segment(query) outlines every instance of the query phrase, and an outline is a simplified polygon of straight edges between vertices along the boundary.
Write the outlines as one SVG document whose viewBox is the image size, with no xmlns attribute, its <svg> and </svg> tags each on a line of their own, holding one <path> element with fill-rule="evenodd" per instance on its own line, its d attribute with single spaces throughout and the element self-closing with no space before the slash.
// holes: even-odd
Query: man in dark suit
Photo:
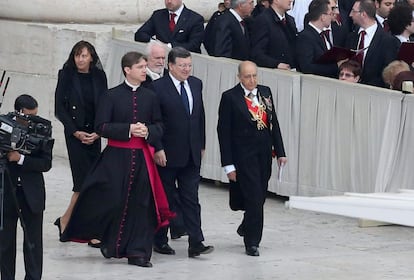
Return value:
<svg viewBox="0 0 414 280">
<path fill-rule="evenodd" d="M 347 47 L 351 49 L 366 49 L 355 59 L 362 64 L 363 69 L 361 77 L 361 83 L 371 85 L 382 87 L 386 87 L 386 86 L 382 78 L 382 71 L 390 62 L 396 59 L 399 45 L 398 41 L 379 27 L 375 18 L 375 14 L 376 10 L 373 0 L 356 0 L 350 14 L 354 23 L 360 27 L 357 32 L 353 32 L 348 36 L 347 43 Z"/>
<path fill-rule="evenodd" d="M 251 58 L 258 66 L 288 70 L 296 68 L 295 51 L 295 47 L 297 31 L 293 17 L 285 13 L 292 8 L 291 7 L 293 0 L 270 0 L 270 7 L 264 11 L 254 19 L 251 29 Z"/>
<path fill-rule="evenodd" d="M 24 279 L 40 280 L 42 275 L 43 253 L 42 237 L 43 221 L 43 212 L 45 208 L 45 185 L 42 172 L 46 172 L 51 168 L 52 162 L 52 152 L 53 142 L 48 142 L 45 148 L 27 155 L 20 154 L 18 151 L 11 151 L 7 153 L 7 158 L 8 162 L 4 171 L 5 178 L 3 187 L 4 189 L 4 200 L 3 211 L 4 219 L 3 223 L 4 228 L 0 232 L 0 261 L 1 279 L 15 279 L 16 251 L 16 229 L 19 216 L 24 227 L 24 236 L 23 251 L 26 275 Z M 15 102 L 15 111 L 27 115 L 37 115 L 37 102 L 32 96 L 26 95 L 20 95 Z"/>
<path fill-rule="evenodd" d="M 168 75 L 168 71 L 165 67 L 165 63 L 167 48 L 165 44 L 159 41 L 151 41 L 147 44 L 146 51 L 147 62 L 146 73 L 147 71 L 146 79 L 141 85 L 146 88 L 153 90 L 152 82 L 166 75 Z M 175 209 L 176 217 L 170 221 L 170 231 L 171 239 L 178 239 L 186 234 L 182 216 L 181 205 L 177 192 L 173 195 L 176 208 Z"/>
<path fill-rule="evenodd" d="M 204 20 L 201 15 L 187 8 L 183 5 L 182 0 L 165 0 L 165 9 L 156 10 L 148 20 L 139 28 L 135 34 L 135 41 L 144 42 L 149 42 L 152 37 L 167 44 L 170 48 L 173 47 L 180 46 L 192 52 L 201 53 L 200 47 L 204 37 Z"/>
<path fill-rule="evenodd" d="M 226 57 L 241 60 L 245 60 L 249 58 L 250 48 L 250 37 L 248 28 L 244 19 L 248 17 L 254 8 L 254 0 L 231 0 L 231 7 L 229 11 L 218 18 L 215 27 L 216 26 L 213 56 Z"/>
<path fill-rule="evenodd" d="M 220 16 L 229 11 L 230 5 L 230 0 L 224 0 L 223 4 L 224 4 L 225 9 L 224 10 L 220 10 L 220 9 L 213 13 L 213 14 L 210 18 L 205 28 L 203 43 L 204 46 L 206 50 L 209 55 L 215 55 L 213 54 L 214 48 L 214 43 L 216 32 L 216 22 L 219 17 Z"/>
<path fill-rule="evenodd" d="M 239 71 L 238 75 L 240 83 L 233 88 L 223 93 L 219 108 L 219 118 L 217 127 L 222 165 L 230 181 L 230 187 L 239 190 L 238 196 L 242 199 L 237 203 L 242 206 L 238 209 L 245 210 L 243 221 L 237 230 L 238 234 L 244 238 L 245 251 L 248 256 L 259 256 L 258 248 L 262 237 L 263 227 L 263 209 L 269 180 L 271 175 L 272 153 L 276 156 L 279 166 L 286 164 L 287 160 L 270 88 L 257 84 L 257 67 L 253 62 L 245 61 L 239 65 Z"/>
<path fill-rule="evenodd" d="M 201 209 L 198 197 L 198 191 L 200 176 L 201 159 L 205 149 L 205 116 L 202 95 L 202 82 L 198 78 L 190 76 L 192 64 L 191 53 L 180 47 L 175 47 L 168 53 L 168 62 L 169 74 L 153 82 L 154 89 L 160 101 L 164 133 L 160 143 L 155 145 L 156 152 L 153 158 L 159 167 L 159 173 L 165 189 L 170 207 L 174 212 L 175 208 L 173 194 L 177 190 L 179 195 L 185 228 L 189 236 L 188 256 L 192 257 L 213 252 L 214 246 L 205 246 L 202 242 L 204 238 L 201 228 Z M 168 245 L 167 228 L 161 228 L 156 234 L 154 242 L 154 251 L 163 254 L 175 254 L 174 250 Z"/>
<path fill-rule="evenodd" d="M 309 23 L 305 25 L 304 30 L 300 32 L 297 39 L 296 50 L 297 59 L 300 71 L 307 74 L 314 74 L 333 78 L 337 78 L 338 68 L 337 63 L 327 64 L 319 64 L 315 61 L 328 50 L 332 48 L 333 43 L 331 37 L 331 30 L 328 29 L 331 25 L 333 14 L 332 6 L 329 0 L 313 0 L 309 6 L 309 11 L 306 17 L 309 19 Z"/>
</svg>

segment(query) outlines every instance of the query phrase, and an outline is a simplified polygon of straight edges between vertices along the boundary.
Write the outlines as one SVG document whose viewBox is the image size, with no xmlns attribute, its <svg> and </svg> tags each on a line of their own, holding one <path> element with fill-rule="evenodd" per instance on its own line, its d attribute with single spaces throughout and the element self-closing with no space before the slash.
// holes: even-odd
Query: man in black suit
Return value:
<svg viewBox="0 0 414 280">
<path fill-rule="evenodd" d="M 348 36 L 347 43 L 347 47 L 351 49 L 366 49 L 355 59 L 362 64 L 363 69 L 361 77 L 361 83 L 381 87 L 386 87 L 386 86 L 382 78 L 382 71 L 390 62 L 396 59 L 399 45 L 398 41 L 378 26 L 375 16 L 376 11 L 374 2 L 371 0 L 356 0 L 350 14 L 354 23 L 360 27 L 357 32 L 353 32 Z"/>
<path fill-rule="evenodd" d="M 248 28 L 244 19 L 249 17 L 254 7 L 254 0 L 231 0 L 231 7 L 229 11 L 218 18 L 215 27 L 216 26 L 213 56 L 226 57 L 241 60 L 245 60 L 249 58 L 250 48 L 250 37 Z"/>
<path fill-rule="evenodd" d="M 214 48 L 214 43 L 216 32 L 216 22 L 219 17 L 220 16 L 229 11 L 230 5 L 230 0 L 224 0 L 223 4 L 224 4 L 225 9 L 224 10 L 220 10 L 220 9 L 213 13 L 213 14 L 210 18 L 205 28 L 203 43 L 204 46 L 206 50 L 209 55 L 215 55 L 213 54 Z"/>
<path fill-rule="evenodd" d="M 262 237 L 263 227 L 263 208 L 271 172 L 272 158 L 273 152 L 277 159 L 278 165 L 283 166 L 287 161 L 282 138 L 270 89 L 268 86 L 257 85 L 257 67 L 253 62 L 245 61 L 239 65 L 239 71 L 238 75 L 240 83 L 233 88 L 223 93 L 219 108 L 219 117 L 217 129 L 220 147 L 221 161 L 230 183 L 230 188 L 238 191 L 240 210 L 245 210 L 243 221 L 237 230 L 238 234 L 244 238 L 245 251 L 248 256 L 259 256 L 258 248 Z"/>
<path fill-rule="evenodd" d="M 165 0 L 165 9 L 156 10 L 148 20 L 139 28 L 135 34 L 135 41 L 144 42 L 149 42 L 152 37 L 167 44 L 170 48 L 173 47 L 180 46 L 192 52 L 201 53 L 200 47 L 204 37 L 204 20 L 201 15 L 187 8 L 183 5 L 182 0 Z"/>
<path fill-rule="evenodd" d="M 40 280 L 42 275 L 43 253 L 42 237 L 43 225 L 43 212 L 45 208 L 45 185 L 42 172 L 46 172 L 51 168 L 52 162 L 52 151 L 53 143 L 51 140 L 45 148 L 27 155 L 20 154 L 18 151 L 11 151 L 7 153 L 7 158 L 8 162 L 4 171 L 5 178 L 4 183 L 4 202 L 3 208 L 4 220 L 4 227 L 0 232 L 0 260 L 1 280 L 15 279 L 16 251 L 16 229 L 19 216 L 24 227 L 24 236 L 23 251 L 26 275 L 24 279 Z M 36 115 L 38 105 L 36 100 L 32 96 L 26 95 L 21 95 L 16 100 L 14 105 L 16 112 L 28 115 Z"/>
<path fill-rule="evenodd" d="M 254 19 L 251 29 L 251 59 L 259 66 L 270 68 L 275 68 L 288 70 L 296 68 L 295 51 L 295 47 L 297 31 L 294 18 L 286 13 L 291 7 L 293 0 L 270 0 L 270 7 L 264 11 Z"/>
<path fill-rule="evenodd" d="M 330 28 L 333 17 L 333 12 L 331 2 L 328 0 L 313 0 L 309 6 L 309 11 L 306 17 L 309 19 L 309 23 L 305 25 L 304 30 L 300 32 L 297 39 L 296 50 L 297 59 L 300 71 L 307 74 L 314 74 L 333 78 L 337 78 L 338 68 L 337 63 L 327 64 L 319 64 L 315 61 L 328 50 L 332 48 L 333 44 L 331 37 L 332 36 Z"/>
<path fill-rule="evenodd" d="M 188 256 L 193 257 L 214 251 L 214 246 L 206 246 L 202 243 L 204 239 L 201 227 L 201 209 L 198 197 L 198 191 L 200 176 L 201 159 L 205 149 L 205 116 L 202 95 L 202 82 L 198 78 L 190 76 L 192 67 L 191 53 L 183 48 L 175 47 L 168 53 L 168 62 L 169 74 L 153 82 L 154 89 L 160 101 L 164 133 L 160 143 L 155 145 L 156 152 L 153 158 L 159 167 L 159 173 L 165 189 L 170 207 L 174 212 L 175 208 L 173 194 L 177 190 L 179 195 L 185 228 L 189 236 Z M 161 228 L 156 234 L 154 242 L 154 251 L 163 254 L 175 254 L 174 250 L 168 245 L 167 228 Z"/>
<path fill-rule="evenodd" d="M 168 71 L 165 67 L 165 63 L 167 48 L 165 44 L 159 41 L 151 41 L 147 44 L 146 51 L 147 62 L 146 73 L 147 71 L 146 80 L 142 84 L 143 87 L 153 90 L 152 82 L 168 74 Z M 173 195 L 176 208 L 175 209 L 176 217 L 170 221 L 170 231 L 171 239 L 178 239 L 186 234 L 182 216 L 181 205 L 177 192 Z"/>
</svg>

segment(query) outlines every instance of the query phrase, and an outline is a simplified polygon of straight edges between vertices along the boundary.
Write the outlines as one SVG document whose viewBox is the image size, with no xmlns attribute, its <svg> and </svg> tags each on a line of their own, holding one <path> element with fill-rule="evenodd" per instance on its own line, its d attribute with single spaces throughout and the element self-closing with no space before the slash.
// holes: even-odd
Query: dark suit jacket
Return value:
<svg viewBox="0 0 414 280">
<path fill-rule="evenodd" d="M 341 47 L 343 47 L 345 46 L 347 37 L 349 32 L 347 28 L 343 25 L 339 26 L 336 22 L 333 22 L 331 25 L 332 34 L 333 40 L 333 45 Z"/>
<path fill-rule="evenodd" d="M 26 155 L 22 165 L 19 165 L 15 162 L 8 162 L 7 166 L 8 166 L 9 173 L 13 187 L 17 186 L 18 177 L 20 177 L 23 193 L 30 208 L 33 213 L 37 213 L 42 212 L 45 208 L 45 185 L 43 173 L 49 171 L 52 165 L 52 156 L 53 140 L 45 149 L 39 152 L 36 152 L 30 155 Z M 8 188 L 8 180 L 6 177 L 6 188 Z"/>
<path fill-rule="evenodd" d="M 333 78 L 337 77 L 338 68 L 336 63 L 332 64 L 318 64 L 314 62 L 327 51 L 325 43 L 318 32 L 314 28 L 308 24 L 299 34 L 297 39 L 296 48 L 296 52 L 299 69 L 302 72 L 306 74 L 314 74 Z"/>
<path fill-rule="evenodd" d="M 205 150 L 205 115 L 202 97 L 202 81 L 195 77 L 191 76 L 188 79 L 193 99 L 193 109 L 190 116 L 187 112 L 181 98 L 170 76 L 169 74 L 153 82 L 154 89 L 160 101 L 161 110 L 163 122 L 164 134 L 160 143 L 154 145 L 157 151 L 164 149 L 167 160 L 167 167 L 183 167 L 188 164 L 190 157 L 196 166 L 201 166 L 201 150 Z"/>
<path fill-rule="evenodd" d="M 349 15 L 355 2 L 355 0 L 338 0 L 338 5 L 340 13 L 342 25 L 345 30 L 345 32 L 349 32 L 352 30 L 353 26 L 353 22 Z"/>
<path fill-rule="evenodd" d="M 366 54 L 364 61 L 363 69 L 361 77 L 361 83 L 376 86 L 382 87 L 386 87 L 386 86 L 382 78 L 382 72 L 385 67 L 391 62 L 397 58 L 398 47 L 399 45 L 397 40 L 390 35 L 384 32 L 382 28 L 378 27 L 376 31 L 369 47 Z M 359 36 L 357 32 L 353 32 L 348 36 L 347 43 L 347 47 L 353 49 L 357 49 L 357 47 Z"/>
<path fill-rule="evenodd" d="M 83 99 L 79 77 L 75 71 L 67 68 L 59 70 L 57 87 L 55 93 L 55 115 L 63 124 L 66 135 L 72 135 L 75 131 L 84 129 L 86 111 L 88 110 Z M 105 72 L 96 68 L 91 69 L 95 107 L 95 112 L 100 100 L 107 91 L 107 80 Z"/>
<path fill-rule="evenodd" d="M 216 28 L 214 44 L 215 44 L 213 54 L 214 56 L 231 58 L 241 60 L 245 60 L 249 59 L 250 45 L 250 38 L 248 28 L 246 24 L 243 32 L 242 28 L 239 22 L 236 18 L 231 12 L 227 12 L 220 16 L 217 20 L 215 26 Z"/>
<path fill-rule="evenodd" d="M 212 16 L 210 18 L 206 26 L 205 25 L 203 44 L 206 50 L 209 55 L 213 55 L 214 47 L 214 42 L 216 35 L 216 22 L 219 16 L 229 11 L 230 10 L 227 9 L 222 12 L 218 11 L 214 12 Z"/>
<path fill-rule="evenodd" d="M 135 34 L 135 41 L 144 42 L 149 42 L 152 36 L 156 36 L 157 39 L 165 43 L 171 43 L 172 47 L 180 46 L 192 52 L 201 53 L 200 47 L 204 37 L 204 20 L 201 15 L 185 7 L 184 8 L 172 33 L 169 31 L 169 11 L 165 9 L 156 10 L 148 20 L 139 28 Z"/>
<path fill-rule="evenodd" d="M 257 138 L 258 132 L 256 122 L 252 120 L 245 101 L 243 88 L 239 84 L 222 94 L 219 109 L 219 117 L 217 129 L 220 147 L 221 160 L 222 166 L 225 166 L 233 164 L 237 167 L 240 157 L 247 156 L 251 153 L 254 153 L 263 148 L 263 146 L 257 144 Z M 263 98 L 269 100 L 270 106 L 267 106 L 266 110 L 269 122 L 269 128 L 267 128 L 271 145 L 268 151 L 270 156 L 272 152 L 272 147 L 275 152 L 277 157 L 285 157 L 285 152 L 282 138 L 276 114 L 270 89 L 269 87 L 258 85 L 258 92 Z"/>
<path fill-rule="evenodd" d="M 276 68 L 279 63 L 288 63 L 292 68 L 296 68 L 295 51 L 295 47 L 297 31 L 294 19 L 290 15 L 286 14 L 286 25 L 284 25 L 272 8 L 268 8 L 255 18 L 251 27 L 251 59 L 259 66 L 271 68 Z"/>
</svg>

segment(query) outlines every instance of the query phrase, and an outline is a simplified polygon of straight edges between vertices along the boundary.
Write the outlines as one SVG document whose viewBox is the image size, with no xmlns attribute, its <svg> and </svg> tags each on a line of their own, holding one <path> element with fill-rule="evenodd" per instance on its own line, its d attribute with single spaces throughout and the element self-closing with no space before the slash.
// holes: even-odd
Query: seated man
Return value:
<svg viewBox="0 0 414 280">
<path fill-rule="evenodd" d="M 349 60 L 342 63 L 339 67 L 339 72 L 338 79 L 341 80 L 354 83 L 358 83 L 360 79 L 361 71 L 361 67 L 359 63 L 353 60 Z"/>
<path fill-rule="evenodd" d="M 166 8 L 154 11 L 151 17 L 139 28 L 135 34 L 135 41 L 144 42 L 149 42 L 151 38 L 156 39 L 165 43 L 171 48 L 172 47 L 180 46 L 192 52 L 201 53 L 200 47 L 204 37 L 204 20 L 202 16 L 195 12 L 185 7 L 181 0 L 165 0 L 165 4 Z"/>
</svg>

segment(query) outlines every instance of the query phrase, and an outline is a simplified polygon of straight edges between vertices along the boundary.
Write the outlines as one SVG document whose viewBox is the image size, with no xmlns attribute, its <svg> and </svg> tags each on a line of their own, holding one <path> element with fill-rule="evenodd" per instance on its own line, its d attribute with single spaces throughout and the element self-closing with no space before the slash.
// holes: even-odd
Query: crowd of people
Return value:
<svg viewBox="0 0 414 280">
<path fill-rule="evenodd" d="M 235 232 L 243 238 L 246 255 L 258 257 L 263 230 L 263 210 L 274 157 L 280 168 L 288 162 L 270 88 L 257 83 L 257 66 L 313 74 L 376 86 L 403 90 L 405 80 L 414 81 L 412 61 L 397 60 L 401 44 L 411 41 L 414 31 L 413 0 L 302 0 L 259 0 L 255 7 L 254 0 L 225 0 L 211 17 L 205 28 L 203 17 L 185 6 L 181 0 L 165 0 L 165 9 L 156 10 L 135 33 L 135 41 L 148 42 L 146 53 L 128 52 L 122 58 L 120 66 L 126 80 L 109 90 L 106 76 L 94 46 L 83 40 L 76 43 L 59 73 L 55 96 L 55 115 L 63 124 L 73 183 L 70 203 L 64 214 L 55 220 L 61 242 L 82 242 L 99 249 L 105 258 L 127 258 L 128 264 L 151 268 L 151 252 L 174 255 L 175 251 L 168 243 L 168 230 L 172 240 L 188 236 L 188 257 L 192 258 L 213 252 L 215 246 L 205 245 L 201 222 L 201 208 L 198 195 L 201 162 L 206 148 L 206 122 L 202 95 L 203 82 L 192 74 L 192 52 L 200 53 L 203 45 L 209 55 L 240 60 L 237 74 L 239 83 L 221 95 L 217 128 L 222 166 L 230 182 L 230 209 L 244 211 L 243 219 Z M 42 174 L 51 168 L 52 146 L 38 153 L 26 156 L 14 150 L 7 154 L 8 178 L 5 182 L 4 229 L 0 231 L 0 262 L 2 279 L 14 279 L 15 269 L 17 219 L 21 218 L 25 229 L 24 250 L 26 279 L 42 279 L 42 228 L 45 190 Z M 32 96 L 22 95 L 16 99 L 15 108 L 17 112 L 33 115 L 37 113 L 37 103 Z M 336 47 L 355 51 L 353 55 L 322 62 L 320 58 Z M 101 151 L 101 137 L 108 138 L 108 145 Z"/>
<path fill-rule="evenodd" d="M 201 53 L 202 45 L 210 56 L 233 58 L 239 60 L 251 60 L 261 67 L 294 71 L 339 79 L 340 65 L 346 61 L 353 60 L 360 64 L 361 72 L 356 82 L 381 87 L 395 88 L 384 79 L 382 74 L 385 67 L 395 60 L 400 59 L 399 50 L 402 43 L 413 40 L 414 28 L 413 12 L 414 4 L 411 0 L 266 0 L 257 1 L 256 7 L 253 0 L 227 0 L 221 3 L 224 8 L 213 13 L 204 29 L 201 15 L 183 5 L 182 0 L 165 0 L 166 8 L 155 11 L 147 22 L 135 32 L 135 41 L 146 42 L 154 39 L 165 43 L 170 47 L 180 46 L 192 51 Z M 330 51 L 337 54 L 332 60 L 321 62 L 318 58 Z M 345 56 L 336 48 L 343 48 L 356 51 Z M 413 70 L 412 63 L 414 59 L 405 57 L 404 59 Z"/>
</svg>

